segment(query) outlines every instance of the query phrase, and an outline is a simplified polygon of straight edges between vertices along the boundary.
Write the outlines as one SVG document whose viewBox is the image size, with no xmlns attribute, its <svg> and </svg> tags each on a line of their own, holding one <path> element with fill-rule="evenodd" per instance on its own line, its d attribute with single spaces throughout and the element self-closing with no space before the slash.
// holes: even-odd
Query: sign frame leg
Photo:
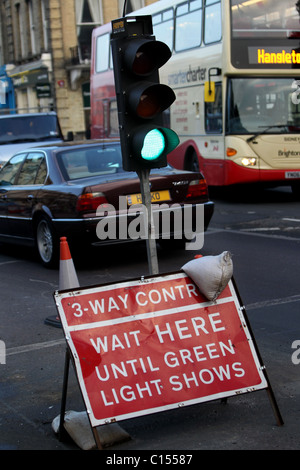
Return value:
<svg viewBox="0 0 300 470">
<path fill-rule="evenodd" d="M 71 359 L 71 355 L 68 346 L 66 349 L 65 358 L 64 373 L 63 384 L 61 404 L 60 416 L 60 420 L 58 432 L 59 441 L 62 442 L 69 438 L 68 434 L 64 427 L 64 419 L 66 410 L 67 390 L 68 386 L 69 370 Z M 95 429 L 91 424 L 91 428 L 96 445 L 99 451 L 103 449 L 96 427 Z"/>
<path fill-rule="evenodd" d="M 66 348 L 65 357 L 64 374 L 63 383 L 62 394 L 61 403 L 60 418 L 59 429 L 58 433 L 59 441 L 62 441 L 66 439 L 68 435 L 64 427 L 64 420 L 66 408 L 67 391 L 68 385 L 69 370 L 70 360 L 70 353 L 68 347 Z"/>
<path fill-rule="evenodd" d="M 232 275 L 232 283 L 236 292 L 241 308 L 243 311 L 243 315 L 245 320 L 258 358 L 261 366 L 261 368 L 267 383 L 267 387 L 266 389 L 276 420 L 278 426 L 284 425 L 284 422 L 271 385 L 267 372 L 254 336 L 246 311 L 246 309 L 242 300 L 234 278 Z"/>
</svg>

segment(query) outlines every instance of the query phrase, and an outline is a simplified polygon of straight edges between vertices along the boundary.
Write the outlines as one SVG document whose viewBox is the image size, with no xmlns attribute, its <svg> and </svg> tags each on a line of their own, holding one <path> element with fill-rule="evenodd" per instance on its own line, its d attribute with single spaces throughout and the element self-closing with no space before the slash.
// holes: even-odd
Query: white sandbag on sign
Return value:
<svg viewBox="0 0 300 470">
<path fill-rule="evenodd" d="M 76 444 L 83 450 L 93 450 L 97 448 L 92 429 L 86 411 L 78 412 L 71 410 L 65 413 L 64 422 L 64 427 L 65 429 Z M 103 447 L 111 446 L 130 439 L 130 435 L 120 427 L 118 423 L 109 423 L 96 428 L 99 438 Z M 59 433 L 60 419 L 60 414 L 52 421 L 52 428 L 55 433 Z"/>
<path fill-rule="evenodd" d="M 194 259 L 185 264 L 181 269 L 192 279 L 199 289 L 200 291 L 208 300 L 215 301 L 217 298 L 227 285 L 233 274 L 233 269 L 232 256 L 229 251 L 225 251 L 218 256 L 205 256 Z"/>
</svg>

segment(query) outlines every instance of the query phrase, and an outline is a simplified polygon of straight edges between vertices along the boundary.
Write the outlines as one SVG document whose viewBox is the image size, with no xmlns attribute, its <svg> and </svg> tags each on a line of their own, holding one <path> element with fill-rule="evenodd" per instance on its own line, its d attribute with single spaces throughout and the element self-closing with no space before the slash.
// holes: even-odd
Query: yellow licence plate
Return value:
<svg viewBox="0 0 300 470">
<path fill-rule="evenodd" d="M 151 192 L 151 203 L 166 201 L 170 200 L 170 194 L 169 190 L 164 190 L 160 191 L 157 191 Z M 142 202 L 142 195 L 140 194 L 135 194 L 131 195 L 128 195 L 127 198 L 128 205 L 139 204 L 143 203 Z"/>
</svg>

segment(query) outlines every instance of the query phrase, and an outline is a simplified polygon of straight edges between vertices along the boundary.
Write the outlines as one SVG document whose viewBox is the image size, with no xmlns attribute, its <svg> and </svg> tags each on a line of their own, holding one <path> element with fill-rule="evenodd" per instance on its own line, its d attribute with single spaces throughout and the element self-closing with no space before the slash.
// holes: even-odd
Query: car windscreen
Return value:
<svg viewBox="0 0 300 470">
<path fill-rule="evenodd" d="M 12 116 L 4 117 L 0 119 L 0 145 L 3 144 L 31 141 L 46 141 L 61 138 L 60 130 L 58 126 L 57 117 L 54 115 L 43 115 L 35 116 L 37 115 L 25 116 L 19 115 L 17 116 Z"/>
<path fill-rule="evenodd" d="M 119 146 L 107 145 L 109 146 L 90 147 L 78 148 L 64 151 L 57 153 L 57 158 L 58 164 L 65 180 L 73 180 L 81 178 L 86 178 L 101 175 L 112 174 L 124 171 L 122 165 L 121 150 Z"/>
</svg>

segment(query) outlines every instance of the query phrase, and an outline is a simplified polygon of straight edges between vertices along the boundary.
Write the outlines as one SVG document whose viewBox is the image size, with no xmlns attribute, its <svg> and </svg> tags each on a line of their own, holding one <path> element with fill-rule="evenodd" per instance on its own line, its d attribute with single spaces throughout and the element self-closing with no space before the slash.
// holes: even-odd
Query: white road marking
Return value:
<svg viewBox="0 0 300 470">
<path fill-rule="evenodd" d="M 19 346 L 11 348 L 6 349 L 6 356 L 9 356 L 34 351 L 43 349 L 56 346 L 65 343 L 65 339 L 62 339 L 58 340 L 54 340 L 45 342 L 29 344 L 30 345 Z"/>
<path fill-rule="evenodd" d="M 12 261 L 8 261 L 0 262 L 0 266 L 8 264 L 17 263 L 22 261 L 20 260 L 10 260 Z"/>
<path fill-rule="evenodd" d="M 241 231 L 246 232 L 258 232 L 269 231 L 273 231 L 280 230 L 280 228 L 278 227 L 258 227 L 256 228 L 251 228 L 241 229 Z"/>
<path fill-rule="evenodd" d="M 282 220 L 294 222 L 299 222 L 300 224 L 300 219 L 288 218 L 283 218 Z"/>
</svg>

